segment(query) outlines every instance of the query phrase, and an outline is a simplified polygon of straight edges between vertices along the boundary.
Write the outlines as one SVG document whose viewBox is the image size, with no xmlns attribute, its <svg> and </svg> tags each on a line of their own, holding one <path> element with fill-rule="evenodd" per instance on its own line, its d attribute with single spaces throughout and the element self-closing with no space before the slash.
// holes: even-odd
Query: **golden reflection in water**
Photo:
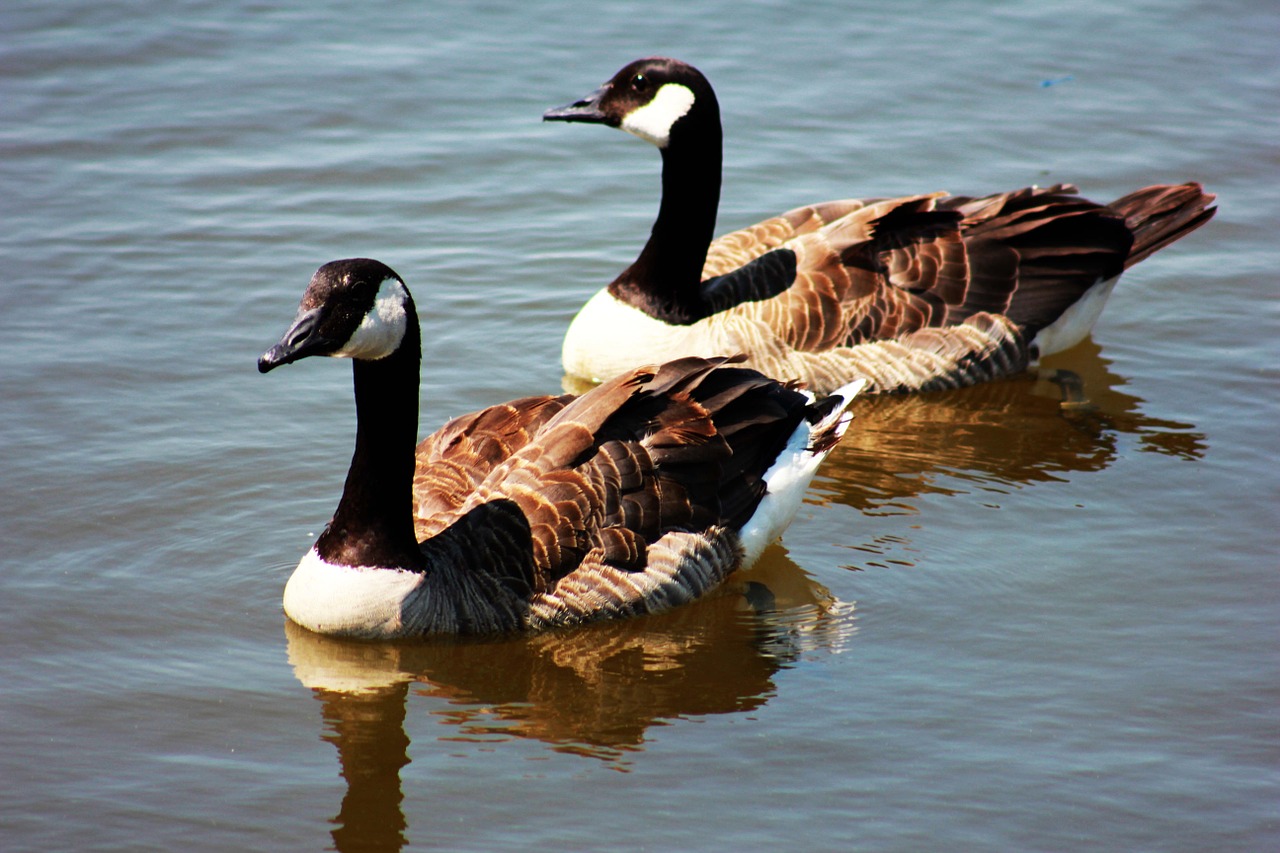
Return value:
<svg viewBox="0 0 1280 853">
<path fill-rule="evenodd" d="M 326 740 L 336 745 L 347 790 L 332 833 L 337 849 L 400 849 L 406 841 L 399 770 L 410 761 L 405 719 L 410 699 L 423 696 L 436 709 L 429 712 L 444 727 L 436 741 L 489 743 L 532 738 L 557 751 L 596 758 L 625 773 L 631 755 L 644 748 L 647 729 L 673 719 L 748 711 L 762 706 L 774 694 L 774 673 L 811 652 L 844 650 L 854 633 L 853 604 L 838 601 L 775 546 L 753 567 L 710 598 L 664 615 L 529 636 L 368 644 L 322 637 L 285 622 L 289 659 L 299 680 L 322 702 Z M 1125 384 L 1090 341 L 1049 362 L 1039 373 L 952 392 L 866 399 L 855 404 L 856 424 L 821 470 L 810 500 L 849 506 L 870 517 L 915 512 L 915 496 L 977 491 L 998 496 L 1030 484 L 1101 470 L 1132 448 L 1194 461 L 1204 454 L 1205 438 L 1190 425 L 1144 416 L 1141 399 L 1120 390 Z M 850 546 L 874 553 L 896 549 L 895 542 L 878 540 Z"/>
<path fill-rule="evenodd" d="M 709 598 L 666 614 L 541 634 L 472 639 L 445 638 L 375 643 L 320 637 L 285 620 L 288 657 L 298 680 L 321 701 L 326 741 L 335 744 L 347 789 L 332 832 L 336 849 L 399 849 L 406 841 L 399 770 L 410 761 L 405 709 L 426 697 L 431 715 L 444 727 L 436 741 L 495 743 L 520 738 L 538 740 L 554 750 L 603 760 L 622 773 L 630 770 L 628 756 L 643 748 L 649 727 L 674 719 L 747 711 L 761 707 L 775 691 L 774 674 L 809 653 L 843 650 L 855 630 L 853 604 L 838 601 L 786 556 L 784 549 L 773 546 L 752 569 Z"/>
<path fill-rule="evenodd" d="M 1156 452 L 1191 461 L 1203 457 L 1206 437 L 1189 424 L 1145 416 L 1141 411 L 1142 400 L 1121 390 L 1126 382 L 1110 371 L 1096 344 L 1087 342 L 1047 362 L 1040 372 L 950 392 L 865 398 L 854 404 L 855 424 L 820 470 L 810 498 L 818 502 L 851 506 L 870 516 L 916 513 L 911 499 L 920 495 L 981 491 L 997 495 L 1033 483 L 1065 479 L 1072 473 L 1104 470 L 1130 445 L 1140 452 Z"/>
</svg>

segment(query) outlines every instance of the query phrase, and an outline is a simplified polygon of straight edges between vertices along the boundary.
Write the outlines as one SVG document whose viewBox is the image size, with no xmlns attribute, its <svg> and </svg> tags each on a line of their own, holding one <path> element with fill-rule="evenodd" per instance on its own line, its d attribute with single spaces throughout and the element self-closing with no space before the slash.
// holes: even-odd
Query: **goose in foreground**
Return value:
<svg viewBox="0 0 1280 853">
<path fill-rule="evenodd" d="M 963 386 L 1022 371 L 1045 355 L 1070 348 L 1087 336 L 1122 271 L 1209 221 L 1214 198 L 1195 183 L 1144 187 L 1106 206 L 1080 198 L 1073 186 L 1032 187 L 977 198 L 934 193 L 899 198 L 833 201 L 800 207 L 712 242 L 721 183 L 722 133 L 717 99 L 707 79 L 695 68 L 672 58 L 647 58 L 630 63 L 586 99 L 546 112 L 543 120 L 598 123 L 625 130 L 659 147 L 663 161 L 661 205 L 650 238 L 635 262 L 585 304 L 570 326 L 563 344 L 563 367 L 572 375 L 599 382 L 641 362 L 745 352 L 748 365 L 778 379 L 801 381 L 819 394 L 859 376 L 869 378 L 868 392 L 902 392 Z"/>
<path fill-rule="evenodd" d="M 371 258 L 333 261 L 314 273 L 292 326 L 258 362 L 261 372 L 313 355 L 352 358 L 357 416 L 356 447 L 337 512 L 285 585 L 284 611 L 295 622 L 318 633 L 383 638 L 434 633 L 474 633 L 542 628 L 666 610 L 701 596 L 735 570 L 749 565 L 789 524 L 816 469 L 850 425 L 848 405 L 861 387 L 858 381 L 821 400 L 748 369 L 725 365 L 733 359 L 682 359 L 656 367 L 637 367 L 584 394 L 524 398 L 453 419 L 415 447 L 421 350 L 417 311 L 401 277 Z"/>
</svg>

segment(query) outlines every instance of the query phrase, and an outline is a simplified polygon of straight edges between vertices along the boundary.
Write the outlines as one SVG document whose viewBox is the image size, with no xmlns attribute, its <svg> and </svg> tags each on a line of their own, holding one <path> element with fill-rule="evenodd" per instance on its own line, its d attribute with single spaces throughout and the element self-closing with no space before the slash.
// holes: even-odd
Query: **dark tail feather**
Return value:
<svg viewBox="0 0 1280 853">
<path fill-rule="evenodd" d="M 1134 234 L 1134 244 L 1124 263 L 1125 270 L 1201 226 L 1216 214 L 1217 207 L 1209 207 L 1215 200 L 1215 195 L 1204 192 L 1200 183 L 1191 182 L 1181 185 L 1156 185 L 1140 189 L 1113 202 L 1109 207 L 1124 218 L 1127 226 Z"/>
</svg>

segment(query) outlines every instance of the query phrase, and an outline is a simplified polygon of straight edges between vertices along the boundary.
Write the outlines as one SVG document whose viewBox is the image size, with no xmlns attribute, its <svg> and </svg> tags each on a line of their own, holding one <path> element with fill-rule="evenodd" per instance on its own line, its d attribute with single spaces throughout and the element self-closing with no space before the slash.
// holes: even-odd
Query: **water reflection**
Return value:
<svg viewBox="0 0 1280 853">
<path fill-rule="evenodd" d="M 540 740 L 550 749 L 599 759 L 625 773 L 630 755 L 643 748 L 649 727 L 674 719 L 746 711 L 762 706 L 775 693 L 774 674 L 810 653 L 842 651 L 855 630 L 853 604 L 838 601 L 775 546 L 746 576 L 707 600 L 658 616 L 536 635 L 465 640 L 445 638 L 414 642 L 370 643 L 324 638 L 286 622 L 287 653 L 296 676 L 321 701 L 326 740 L 336 745 L 347 792 L 333 824 L 336 849 L 399 849 L 406 839 L 399 770 L 410 761 L 405 709 L 419 697 L 430 697 L 433 716 L 446 727 L 437 741 L 499 742 L 519 738 Z"/>
<path fill-rule="evenodd" d="M 839 601 L 775 547 L 755 567 L 714 597 L 665 615 L 535 636 L 370 644 L 323 638 L 287 623 L 288 655 L 297 677 L 322 703 L 326 740 L 336 745 L 347 792 L 333 824 L 337 849 L 400 849 L 406 839 L 399 770 L 410 761 L 405 709 L 415 697 L 427 697 L 444 729 L 437 741 L 488 743 L 533 738 L 553 750 L 603 760 L 622 772 L 644 745 L 649 728 L 673 719 L 747 711 L 762 706 L 775 692 L 775 673 L 809 653 L 843 651 L 854 632 L 853 605 Z M 1104 469 L 1125 452 L 1154 452 L 1189 461 L 1203 456 L 1206 439 L 1190 425 L 1142 415 L 1142 400 L 1121 390 L 1125 383 L 1088 342 L 1035 375 L 953 392 L 869 399 L 858 404 L 858 423 L 825 466 L 813 494 L 816 501 L 850 506 L 869 516 L 917 512 L 912 499 L 922 495 L 981 491 L 992 500 L 1026 485 Z M 860 546 L 866 551 L 894 544 L 878 541 Z"/>
<path fill-rule="evenodd" d="M 1189 424 L 1146 416 L 1141 412 L 1142 400 L 1121 390 L 1126 381 L 1114 373 L 1091 340 L 1050 362 L 1035 376 L 1029 375 L 955 391 L 897 397 L 871 397 L 856 403 L 857 422 L 821 470 L 814 498 L 850 506 L 872 516 L 916 512 L 910 498 L 925 494 L 949 494 L 980 491 L 997 496 L 1032 483 L 1066 479 L 1073 472 L 1101 471 L 1130 449 L 1192 460 L 1203 457 L 1206 439 Z"/>
</svg>

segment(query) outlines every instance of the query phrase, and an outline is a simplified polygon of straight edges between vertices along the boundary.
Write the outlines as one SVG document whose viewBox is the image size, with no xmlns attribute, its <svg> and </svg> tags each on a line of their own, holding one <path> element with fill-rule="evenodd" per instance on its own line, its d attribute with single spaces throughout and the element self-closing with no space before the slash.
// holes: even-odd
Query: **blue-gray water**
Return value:
<svg viewBox="0 0 1280 853">
<path fill-rule="evenodd" d="M 1280 8 L 1273 3 L 1130 2 L 672 3 L 149 3 L 9 0 L 0 12 L 0 523 L 0 847 L 7 849 L 773 849 L 1273 850 L 1280 847 L 1280 477 L 1276 463 L 1280 190 Z M 651 146 L 605 128 L 540 124 L 541 111 L 585 94 L 635 56 L 670 53 L 700 65 L 718 88 L 727 130 L 722 232 L 810 200 L 948 189 L 966 194 L 1069 180 L 1103 201 L 1147 183 L 1199 179 L 1220 197 L 1215 221 L 1127 274 L 1090 341 L 1049 366 L 1081 376 L 1088 402 L 1063 408 L 1056 384 L 1030 377 L 954 394 L 866 403 L 851 439 L 830 460 L 786 541 L 721 596 L 661 618 L 529 639 L 390 645 L 330 643 L 287 627 L 278 606 L 285 577 L 335 507 L 354 435 L 348 366 L 309 361 L 262 378 L 254 361 L 287 325 L 311 271 L 330 258 L 374 255 L 406 277 L 424 313 L 423 433 L 463 410 L 560 387 L 559 338 L 576 307 L 634 256 L 656 211 L 659 161 Z"/>
</svg>

